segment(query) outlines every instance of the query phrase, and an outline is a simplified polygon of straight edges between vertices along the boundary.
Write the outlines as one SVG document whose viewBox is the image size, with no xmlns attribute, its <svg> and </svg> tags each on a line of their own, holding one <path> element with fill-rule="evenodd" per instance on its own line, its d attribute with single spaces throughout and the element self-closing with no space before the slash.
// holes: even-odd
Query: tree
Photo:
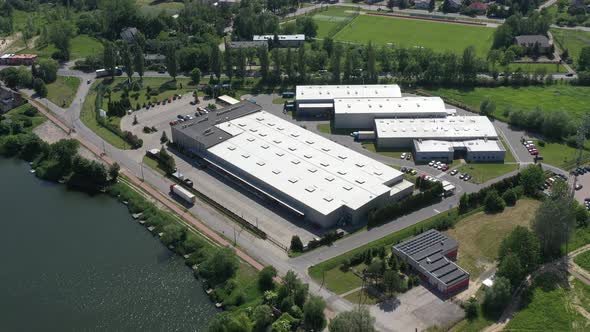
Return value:
<svg viewBox="0 0 590 332">
<path fill-rule="evenodd" d="M 464 49 L 461 64 L 461 73 L 463 78 L 463 82 L 471 85 L 475 83 L 477 72 L 477 65 L 475 49 L 472 45 Z"/>
<path fill-rule="evenodd" d="M 273 48 L 271 52 L 272 59 L 275 79 L 280 80 L 281 78 L 281 56 L 279 48 Z"/>
<path fill-rule="evenodd" d="M 332 79 L 335 84 L 339 84 L 340 83 L 341 71 L 341 66 L 342 50 L 342 46 L 338 44 L 334 48 L 332 52 L 331 64 L 332 74 Z"/>
<path fill-rule="evenodd" d="M 254 324 L 254 331 L 258 331 L 262 332 L 266 331 L 268 327 L 272 324 L 273 320 L 273 312 L 270 306 L 264 304 L 256 307 L 253 312 L 252 316 Z"/>
<path fill-rule="evenodd" d="M 429 11 L 432 12 L 435 10 L 436 4 L 435 0 L 430 0 L 428 8 Z"/>
<path fill-rule="evenodd" d="M 352 53 L 350 49 L 348 49 L 346 53 L 344 64 L 343 77 L 344 82 L 350 82 L 353 71 L 353 64 Z"/>
<path fill-rule="evenodd" d="M 483 307 L 488 313 L 496 314 L 503 310 L 510 300 L 511 296 L 511 288 L 510 281 L 503 277 L 497 277 L 494 282 L 493 287 L 487 288 L 484 296 Z"/>
<path fill-rule="evenodd" d="M 129 80 L 131 82 L 134 71 L 133 64 L 134 64 L 131 52 L 127 44 L 123 44 L 123 46 L 121 50 L 120 51 L 121 60 Z"/>
<path fill-rule="evenodd" d="M 245 78 L 246 74 L 247 58 L 246 51 L 242 48 L 238 48 L 237 52 L 236 63 L 236 75 L 239 79 L 243 80 Z"/>
<path fill-rule="evenodd" d="M 132 125 L 137 125 L 139 123 L 137 118 L 137 114 L 136 116 L 135 114 L 133 120 Z"/>
<path fill-rule="evenodd" d="M 230 44 L 226 43 L 224 55 L 224 67 L 226 76 L 230 79 L 230 83 L 233 76 L 233 61 L 234 63 L 233 56 L 233 51 L 229 45 Z"/>
<path fill-rule="evenodd" d="M 222 67 L 221 60 L 221 53 L 218 46 L 215 44 L 211 44 L 211 49 L 209 61 L 209 66 L 212 72 L 216 77 L 219 80 L 221 76 Z"/>
<path fill-rule="evenodd" d="M 303 244 L 299 236 L 297 235 L 293 235 L 291 241 L 290 249 L 295 252 L 302 252 L 303 250 Z"/>
<path fill-rule="evenodd" d="M 578 71 L 590 71 L 590 46 L 585 46 L 587 47 L 583 47 L 578 58 L 576 69 Z"/>
<path fill-rule="evenodd" d="M 480 106 L 480 114 L 485 116 L 489 116 L 493 114 L 496 108 L 496 106 L 495 102 L 488 97 L 485 98 L 485 99 L 481 101 Z"/>
<path fill-rule="evenodd" d="M 44 81 L 43 80 L 39 78 L 35 78 L 33 82 L 33 88 L 35 92 L 38 96 L 43 98 L 47 97 L 48 91 Z"/>
<path fill-rule="evenodd" d="M 54 82 L 57 78 L 57 74 L 59 65 L 56 60 L 50 59 L 40 59 L 37 63 L 35 70 L 35 75 L 43 80 L 47 84 Z"/>
<path fill-rule="evenodd" d="M 390 11 L 393 11 L 393 9 L 395 5 L 395 0 L 388 0 L 386 6 Z"/>
<path fill-rule="evenodd" d="M 258 287 L 262 292 L 274 289 L 274 281 L 273 279 L 277 276 L 277 272 L 275 268 L 272 266 L 265 266 L 258 274 Z"/>
<path fill-rule="evenodd" d="M 207 279 L 214 285 L 218 285 L 226 281 L 235 276 L 235 274 L 239 266 L 239 262 L 232 248 L 224 247 L 222 248 L 216 248 L 199 267 L 200 270 Z"/>
<path fill-rule="evenodd" d="M 536 235 L 527 228 L 522 226 L 518 226 L 511 231 L 507 237 L 503 239 L 499 248 L 498 259 L 501 263 L 510 254 L 516 255 L 521 263 L 524 273 L 531 273 L 536 269 L 540 261 L 540 244 Z"/>
<path fill-rule="evenodd" d="M 140 77 L 140 81 L 141 79 L 142 81 L 145 70 L 145 61 L 143 51 L 140 45 L 136 45 L 134 48 L 134 66 L 135 70 L 138 74 Z"/>
<path fill-rule="evenodd" d="M 176 56 L 176 46 L 172 45 L 168 47 L 168 48 L 166 56 L 166 62 L 167 70 L 169 74 L 173 79 L 174 80 L 176 80 L 178 64 Z"/>
<path fill-rule="evenodd" d="M 32 17 L 33 16 L 29 15 L 25 24 L 22 31 L 22 37 L 26 47 L 28 48 L 30 39 L 36 34 L 36 28 L 33 22 Z"/>
<path fill-rule="evenodd" d="M 176 246 L 183 242 L 186 238 L 187 234 L 187 228 L 176 223 L 171 223 L 164 226 L 162 232 L 164 233 L 161 238 L 163 243 L 167 246 L 170 245 Z"/>
<path fill-rule="evenodd" d="M 525 275 L 521 264 L 520 260 L 517 255 L 513 253 L 507 254 L 500 263 L 497 274 L 498 276 L 507 278 L 510 282 L 512 288 L 516 288 L 524 278 Z"/>
<path fill-rule="evenodd" d="M 326 305 L 324 301 L 321 297 L 312 295 L 305 303 L 303 307 L 303 322 L 305 326 L 308 331 L 321 331 L 325 328 L 326 324 L 326 320 L 324 312 Z"/>
<path fill-rule="evenodd" d="M 306 80 L 306 72 L 305 51 L 305 45 L 303 45 L 299 47 L 297 57 L 297 69 L 299 76 L 299 81 L 302 82 Z"/>
<path fill-rule="evenodd" d="M 289 80 L 290 81 L 292 82 L 294 78 L 294 63 L 293 54 L 291 49 L 290 47 L 287 51 L 285 65 L 285 70 Z"/>
<path fill-rule="evenodd" d="M 160 143 L 162 144 L 166 144 L 164 143 L 168 142 L 168 138 L 165 131 L 163 129 L 162 134 L 160 139 Z"/>
<path fill-rule="evenodd" d="M 520 185 L 523 185 L 524 193 L 528 195 L 535 195 L 538 191 L 540 186 L 542 186 L 545 180 L 545 176 L 543 171 L 541 167 L 537 165 L 530 165 L 520 172 Z"/>
<path fill-rule="evenodd" d="M 207 329 L 208 332 L 251 332 L 252 330 L 251 323 L 247 316 L 243 313 L 238 314 L 236 315 L 232 313 L 226 312 L 216 314 L 210 322 Z"/>
<path fill-rule="evenodd" d="M 375 320 L 370 314 L 368 308 L 359 308 L 354 310 L 340 313 L 335 318 L 331 320 L 328 328 L 330 332 L 376 332 L 374 325 Z"/>
<path fill-rule="evenodd" d="M 516 203 L 518 199 L 518 195 L 514 189 L 508 189 L 502 194 L 502 198 L 506 204 L 506 205 L 510 206 L 514 206 Z"/>
<path fill-rule="evenodd" d="M 470 204 L 470 196 L 466 193 L 465 193 L 460 197 L 459 208 L 459 213 L 462 214 L 468 212 L 471 207 Z"/>
<path fill-rule="evenodd" d="M 372 42 L 369 42 L 366 49 L 367 57 L 367 71 L 368 77 L 370 81 L 376 83 L 378 78 L 377 74 L 376 63 L 376 57 L 374 48 L 372 44 Z"/>
<path fill-rule="evenodd" d="M 558 257 L 561 253 L 561 248 L 568 240 L 575 226 L 575 207 L 574 202 L 570 194 L 568 185 L 563 181 L 556 181 L 552 186 L 551 195 L 543 201 L 537 210 L 532 224 L 533 228 L 539 239 L 541 248 L 542 256 L 546 261 L 551 258 Z"/>
<path fill-rule="evenodd" d="M 111 180 L 111 181 L 116 182 L 118 178 L 120 170 L 120 168 L 119 164 L 115 162 L 109 168 L 109 169 L 108 173 Z"/>
<path fill-rule="evenodd" d="M 318 26 L 315 20 L 310 16 L 299 16 L 296 20 L 297 31 L 305 35 L 306 39 L 312 39 L 316 37 L 317 35 Z"/>
<path fill-rule="evenodd" d="M 391 296 L 396 292 L 400 291 L 402 287 L 402 280 L 397 272 L 398 271 L 387 270 L 383 275 L 383 284 L 387 293 Z"/>
<path fill-rule="evenodd" d="M 566 47 L 561 54 L 561 59 L 565 61 L 567 61 L 569 57 L 569 51 Z"/>
<path fill-rule="evenodd" d="M 58 59 L 65 60 L 69 60 L 70 56 L 71 46 L 71 40 L 75 34 L 75 28 L 70 21 L 63 20 L 57 20 L 49 26 L 49 39 L 55 46 L 58 51 L 55 55 Z"/>
<path fill-rule="evenodd" d="M 270 64 L 269 60 L 268 51 L 266 47 L 260 47 L 258 50 L 258 55 L 260 62 L 260 68 L 261 78 L 263 82 L 268 82 L 269 76 L 269 68 Z"/>
<path fill-rule="evenodd" d="M 192 80 L 194 84 L 199 84 L 201 77 L 201 72 L 199 68 L 194 68 L 190 73 L 191 80 Z"/>
<path fill-rule="evenodd" d="M 161 147 L 158 158 L 159 160 L 160 167 L 164 170 L 167 175 L 169 175 L 175 172 L 176 170 L 175 161 L 173 157 L 167 152 L 165 148 Z"/>
<path fill-rule="evenodd" d="M 585 206 L 581 205 L 577 205 L 576 208 L 575 212 L 576 226 L 580 228 L 587 227 L 589 222 L 590 217 L 587 210 Z"/>
<path fill-rule="evenodd" d="M 496 190 L 489 190 L 484 200 L 484 209 L 486 213 L 495 213 L 503 211 L 505 207 L 505 203 Z"/>
<path fill-rule="evenodd" d="M 108 41 L 104 41 L 103 58 L 103 62 L 106 70 L 111 74 L 111 78 L 114 79 L 115 74 L 115 70 L 117 63 L 117 52 L 115 46 L 112 42 Z"/>
</svg>

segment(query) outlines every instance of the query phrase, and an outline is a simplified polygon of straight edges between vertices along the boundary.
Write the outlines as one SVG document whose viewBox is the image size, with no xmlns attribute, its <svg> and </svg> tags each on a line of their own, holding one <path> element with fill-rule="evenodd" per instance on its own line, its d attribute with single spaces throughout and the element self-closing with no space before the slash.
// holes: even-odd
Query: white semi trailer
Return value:
<svg viewBox="0 0 590 332">
<path fill-rule="evenodd" d="M 177 184 L 173 184 L 171 185 L 170 186 L 170 191 L 180 197 L 186 201 L 191 204 L 195 204 L 196 196 L 184 188 Z"/>
</svg>

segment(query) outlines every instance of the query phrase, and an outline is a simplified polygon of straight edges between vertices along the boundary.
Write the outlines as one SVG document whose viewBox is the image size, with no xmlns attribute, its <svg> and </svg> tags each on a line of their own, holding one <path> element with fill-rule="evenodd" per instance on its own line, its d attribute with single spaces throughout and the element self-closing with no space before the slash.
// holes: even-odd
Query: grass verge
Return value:
<svg viewBox="0 0 590 332">
<path fill-rule="evenodd" d="M 458 168 L 459 172 L 464 173 L 470 174 L 473 178 L 473 182 L 478 183 L 482 183 L 518 169 L 518 164 L 507 164 L 499 163 L 491 164 L 473 163 L 469 163 Z"/>
<path fill-rule="evenodd" d="M 574 258 L 574 262 L 587 271 L 590 272 L 590 251 L 587 251 L 578 255 Z"/>
<path fill-rule="evenodd" d="M 103 45 L 98 39 L 82 34 L 71 39 L 71 50 L 70 59 L 74 60 L 88 57 L 89 55 L 102 54 L 103 52 Z M 53 44 L 41 47 L 27 48 L 18 53 L 28 53 L 37 54 L 41 58 L 51 58 L 52 54 L 57 51 Z"/>
<path fill-rule="evenodd" d="M 47 85 L 48 93 L 47 97 L 51 102 L 60 107 L 64 108 L 68 108 L 71 104 L 74 98 L 81 83 L 81 81 L 78 77 L 62 76 L 58 76 L 55 82 L 53 82 Z"/>
<path fill-rule="evenodd" d="M 348 300 L 350 302 L 355 304 L 372 305 L 378 303 L 378 298 L 374 297 L 365 291 L 367 290 L 361 289 L 344 296 L 344 299 Z"/>
<path fill-rule="evenodd" d="M 362 142 L 362 147 L 374 153 L 376 153 L 384 156 L 398 159 L 400 158 L 402 153 L 411 153 L 411 149 L 409 148 L 391 149 L 383 149 L 378 147 L 375 143 L 369 142 L 364 142 L 363 144 Z"/>
<path fill-rule="evenodd" d="M 162 169 L 157 161 L 147 156 L 144 156 L 143 159 L 143 164 L 146 165 L 151 168 L 157 172 L 162 175 L 166 175 L 165 171 Z"/>
<path fill-rule="evenodd" d="M 4 114 L 5 117 L 14 121 L 21 121 L 26 122 L 31 119 L 31 126 L 24 127 L 24 132 L 32 132 L 36 127 L 40 125 L 48 119 L 41 113 L 37 111 L 34 107 L 27 103 L 22 105 L 11 110 Z M 29 109 L 33 109 L 36 111 L 34 116 L 29 116 L 24 113 Z"/>
</svg>

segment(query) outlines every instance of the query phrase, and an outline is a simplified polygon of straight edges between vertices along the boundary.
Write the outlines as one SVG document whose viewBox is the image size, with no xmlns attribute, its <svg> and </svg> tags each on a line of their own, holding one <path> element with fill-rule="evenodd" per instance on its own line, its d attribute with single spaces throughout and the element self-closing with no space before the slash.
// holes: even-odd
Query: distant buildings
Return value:
<svg viewBox="0 0 590 332">
<path fill-rule="evenodd" d="M 522 35 L 514 37 L 514 43 L 522 47 L 526 50 L 533 49 L 537 43 L 539 48 L 540 53 L 546 53 L 550 51 L 551 45 L 548 38 L 543 35 Z"/>
<path fill-rule="evenodd" d="M 297 34 L 293 35 L 253 35 L 253 41 L 264 41 L 268 42 L 269 46 L 274 47 L 280 47 L 284 48 L 293 47 L 298 47 L 304 44 L 305 40 L 305 35 L 301 34 Z"/>
<path fill-rule="evenodd" d="M 22 105 L 27 101 L 18 93 L 4 86 L 0 86 L 0 114 L 6 113 L 12 109 Z"/>
<path fill-rule="evenodd" d="M 29 66 L 33 64 L 36 60 L 38 56 L 34 54 L 5 54 L 1 56 L 0 57 L 0 65 L 22 65 Z"/>
<path fill-rule="evenodd" d="M 231 41 L 229 44 L 230 48 L 236 49 L 243 48 L 258 48 L 263 47 L 268 48 L 268 44 L 269 44 L 267 40 L 262 40 L 264 41 Z"/>
</svg>

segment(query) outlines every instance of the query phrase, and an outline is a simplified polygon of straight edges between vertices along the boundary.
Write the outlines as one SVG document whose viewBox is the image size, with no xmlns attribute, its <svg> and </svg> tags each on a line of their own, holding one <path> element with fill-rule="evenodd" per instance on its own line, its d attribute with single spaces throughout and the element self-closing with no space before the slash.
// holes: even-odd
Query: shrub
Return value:
<svg viewBox="0 0 590 332">
<path fill-rule="evenodd" d="M 518 200 L 518 196 L 515 189 L 509 189 L 503 193 L 502 198 L 506 204 L 506 205 L 510 206 L 514 206 L 515 205 L 517 200 Z"/>
<path fill-rule="evenodd" d="M 302 252 L 303 250 L 303 244 L 301 240 L 298 235 L 293 235 L 291 241 L 290 249 L 295 252 Z"/>
<path fill-rule="evenodd" d="M 544 140 L 538 140 L 538 142 L 537 142 L 540 147 L 545 147 L 546 143 Z"/>
<path fill-rule="evenodd" d="M 498 192 L 494 190 L 492 190 L 488 192 L 484 201 L 484 209 L 486 213 L 495 213 L 500 212 L 504 210 L 506 204 L 503 199 L 499 196 Z"/>
</svg>

